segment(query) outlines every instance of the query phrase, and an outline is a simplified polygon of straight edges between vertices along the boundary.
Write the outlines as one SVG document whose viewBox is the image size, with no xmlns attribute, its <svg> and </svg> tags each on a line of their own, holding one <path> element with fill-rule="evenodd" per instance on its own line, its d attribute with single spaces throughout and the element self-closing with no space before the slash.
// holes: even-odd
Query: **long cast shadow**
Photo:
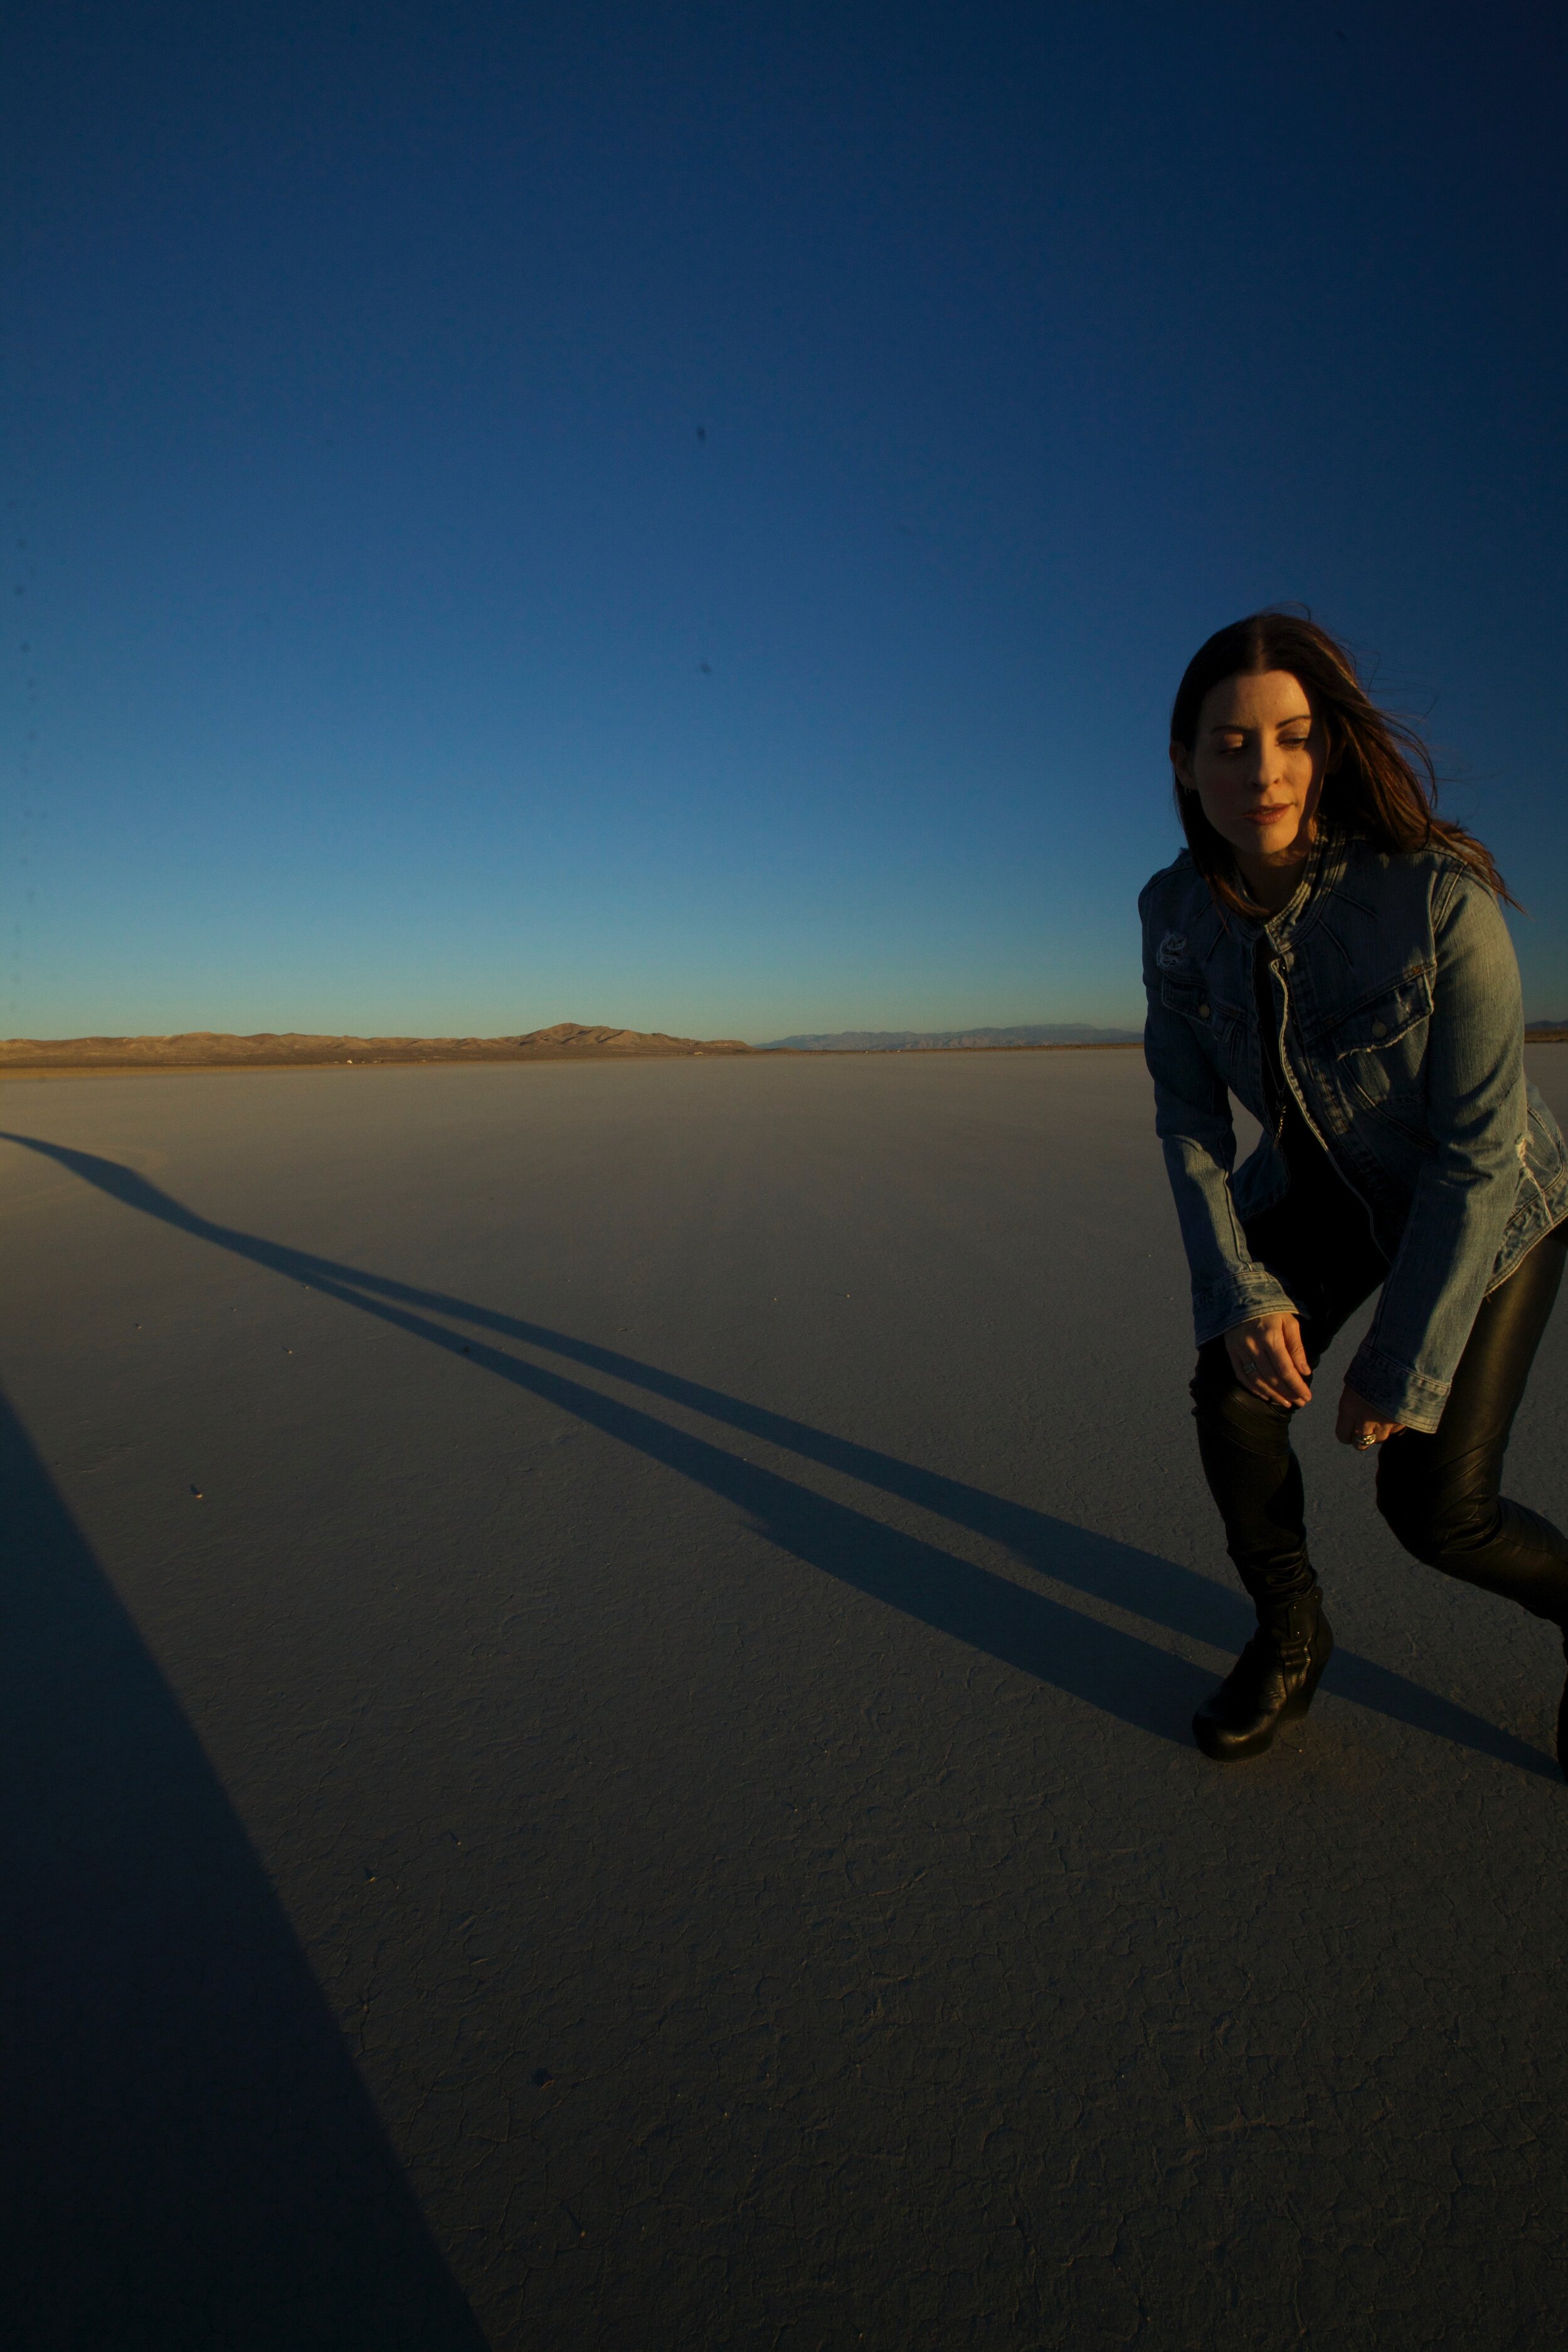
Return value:
<svg viewBox="0 0 1568 2352">
<path fill-rule="evenodd" d="M 0 1690 L 9 1765 L 0 1859 L 5 1898 L 4 2263 L 5 2340 L 37 2352 L 485 2352 L 485 2337 L 443 2263 L 267 1875 L 197 1740 L 5 1400 L 0 1396 L 0 1475 L 5 1539 L 0 1601 L 5 1624 Z"/>
<path fill-rule="evenodd" d="M 1242 1598 L 1181 1565 L 547 1327 L 274 1243 L 206 1219 L 119 1162 L 37 1139 L 0 1131 L 5 1139 L 53 1160 L 122 1203 L 400 1328 L 543 1398 L 731 1501 L 784 1549 L 843 1581 L 1141 1728 L 1187 1745 L 1189 1715 L 1213 1676 L 1164 1651 L 736 1456 L 568 1378 L 460 1338 L 427 1318 L 434 1313 L 556 1355 L 858 1480 L 1007 1547 L 1021 1562 L 1073 1589 L 1226 1650 L 1239 1646 L 1253 1621 Z M 1327 1685 L 1372 1710 L 1524 1770 L 1557 1778 L 1552 1762 L 1507 1731 L 1372 1660 L 1338 1650 Z"/>
</svg>

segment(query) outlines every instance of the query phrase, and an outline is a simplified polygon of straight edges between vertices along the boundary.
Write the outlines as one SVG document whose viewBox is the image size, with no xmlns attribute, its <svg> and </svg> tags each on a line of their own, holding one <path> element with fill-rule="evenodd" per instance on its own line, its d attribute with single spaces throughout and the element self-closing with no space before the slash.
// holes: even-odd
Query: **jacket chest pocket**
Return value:
<svg viewBox="0 0 1568 2352">
<path fill-rule="evenodd" d="M 1242 1012 L 1212 994 L 1206 982 L 1199 976 L 1190 977 L 1164 974 L 1161 982 L 1161 1000 L 1167 1008 L 1183 1015 L 1219 1059 L 1229 1059 L 1246 1028 Z"/>
<path fill-rule="evenodd" d="M 1364 1102 L 1379 1108 L 1418 1105 L 1425 1097 L 1425 1068 L 1432 1006 L 1430 972 L 1424 970 L 1402 977 L 1342 1016 L 1331 1028 L 1327 1042 L 1344 1086 Z"/>
</svg>

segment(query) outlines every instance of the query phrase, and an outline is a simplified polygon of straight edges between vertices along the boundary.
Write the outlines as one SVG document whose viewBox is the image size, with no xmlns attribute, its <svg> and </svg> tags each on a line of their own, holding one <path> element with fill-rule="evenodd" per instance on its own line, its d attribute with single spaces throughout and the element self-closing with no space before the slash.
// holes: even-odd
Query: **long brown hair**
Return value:
<svg viewBox="0 0 1568 2352">
<path fill-rule="evenodd" d="M 1515 904 L 1488 848 L 1462 827 L 1436 814 L 1436 782 L 1429 752 L 1413 727 L 1377 709 L 1364 690 L 1349 650 L 1310 618 L 1269 608 L 1231 624 L 1210 636 L 1190 661 L 1177 691 L 1171 718 L 1171 741 L 1192 756 L 1202 703 L 1212 688 L 1231 677 L 1285 671 L 1297 678 L 1326 729 L 1330 766 L 1319 806 L 1322 817 L 1384 850 L 1398 853 L 1439 847 L 1459 859 L 1500 897 Z M 1259 912 L 1245 890 L 1230 847 L 1205 817 L 1197 793 L 1176 781 L 1175 803 L 1194 862 L 1217 900 L 1246 915 Z"/>
</svg>

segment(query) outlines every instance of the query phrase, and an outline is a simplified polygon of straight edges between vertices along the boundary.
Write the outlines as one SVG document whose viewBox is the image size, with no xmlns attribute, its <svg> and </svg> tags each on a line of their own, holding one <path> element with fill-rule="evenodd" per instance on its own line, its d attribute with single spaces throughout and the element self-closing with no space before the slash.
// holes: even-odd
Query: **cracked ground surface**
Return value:
<svg viewBox="0 0 1568 2352">
<path fill-rule="evenodd" d="M 1549 1630 L 1406 1560 L 1370 1508 L 1370 1467 L 1333 1444 L 1328 1398 L 1300 1425 L 1320 1569 L 1341 1646 L 1311 1715 L 1259 1763 L 1215 1769 L 1188 1744 L 1187 1717 L 1246 1632 L 1190 1441 L 1186 1290 L 1137 1055 L 1114 1053 L 377 1071 L 7 1084 L 0 1092 L 7 1745 L 7 2276 L 19 2346 L 320 2352 L 868 2346 L 887 2352 L 1543 2346 L 1559 2340 L 1568 2154 L 1567 1795 L 1550 1752 L 1562 1664 Z M 1510 1456 L 1510 1490 L 1561 1518 L 1568 1509 L 1568 1308 L 1547 1337 Z M 1568 1046 L 1534 1052 L 1537 1078 L 1568 1112 Z"/>
</svg>

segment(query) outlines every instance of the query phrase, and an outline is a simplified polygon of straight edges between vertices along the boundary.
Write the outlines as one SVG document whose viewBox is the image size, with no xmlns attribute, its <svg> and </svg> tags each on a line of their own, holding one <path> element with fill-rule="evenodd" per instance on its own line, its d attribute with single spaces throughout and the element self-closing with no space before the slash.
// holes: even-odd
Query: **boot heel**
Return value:
<svg viewBox="0 0 1568 2352">
<path fill-rule="evenodd" d="M 1334 1647 L 1332 1632 L 1326 1618 L 1320 1615 L 1318 1627 L 1313 1638 L 1311 1661 L 1299 1688 L 1288 1701 L 1280 1715 L 1280 1720 L 1293 1720 L 1307 1714 Z"/>
<path fill-rule="evenodd" d="M 1279 1724 L 1305 1715 L 1334 1647 L 1331 1631 L 1321 1610 L 1321 1591 L 1314 1583 L 1306 1592 L 1259 1603 L 1259 1629 L 1247 1643 L 1226 1681 L 1201 1706 L 1193 1719 L 1194 1736 L 1202 1751 L 1216 1761 L 1240 1760 L 1263 1753 L 1270 1745 Z"/>
</svg>

